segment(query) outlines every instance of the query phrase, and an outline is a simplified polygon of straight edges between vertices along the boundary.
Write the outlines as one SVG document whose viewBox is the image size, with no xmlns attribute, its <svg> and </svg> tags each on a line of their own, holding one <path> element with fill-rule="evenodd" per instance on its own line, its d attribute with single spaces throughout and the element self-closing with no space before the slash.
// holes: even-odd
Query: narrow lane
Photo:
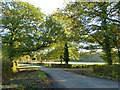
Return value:
<svg viewBox="0 0 120 90">
<path fill-rule="evenodd" d="M 38 66 L 33 65 L 29 65 L 25 64 L 28 66 L 35 67 L 41 70 L 47 74 L 54 80 L 54 84 L 56 84 L 56 87 L 54 88 L 118 88 L 118 82 L 113 81 L 109 80 L 106 80 L 98 78 L 90 77 L 82 75 L 80 75 L 69 72 L 64 71 L 59 69 L 49 68 Z"/>
</svg>

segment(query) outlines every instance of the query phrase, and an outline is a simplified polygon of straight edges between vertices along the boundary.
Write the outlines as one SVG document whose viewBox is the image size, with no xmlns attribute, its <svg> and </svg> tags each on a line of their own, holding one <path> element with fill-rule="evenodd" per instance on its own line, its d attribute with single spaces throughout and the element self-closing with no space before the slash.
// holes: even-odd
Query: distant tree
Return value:
<svg viewBox="0 0 120 90">
<path fill-rule="evenodd" d="M 60 61 L 62 65 L 63 56 L 61 55 L 60 55 Z"/>
<path fill-rule="evenodd" d="M 64 52 L 64 60 L 66 64 L 68 64 L 69 58 L 69 54 L 68 49 L 67 42 L 65 43 Z"/>
</svg>

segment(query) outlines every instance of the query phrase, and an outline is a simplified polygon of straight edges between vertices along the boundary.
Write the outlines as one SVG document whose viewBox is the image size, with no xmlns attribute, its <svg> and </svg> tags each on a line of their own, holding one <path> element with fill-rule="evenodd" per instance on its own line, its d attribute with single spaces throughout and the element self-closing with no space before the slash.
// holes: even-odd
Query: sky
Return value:
<svg viewBox="0 0 120 90">
<path fill-rule="evenodd" d="M 48 15 L 49 14 L 50 14 L 56 10 L 57 8 L 61 8 L 65 6 L 65 2 L 66 3 L 70 1 L 75 1 L 73 0 L 23 0 L 21 1 L 27 2 L 35 6 L 36 7 L 40 7 L 42 12 L 43 12 Z"/>
</svg>

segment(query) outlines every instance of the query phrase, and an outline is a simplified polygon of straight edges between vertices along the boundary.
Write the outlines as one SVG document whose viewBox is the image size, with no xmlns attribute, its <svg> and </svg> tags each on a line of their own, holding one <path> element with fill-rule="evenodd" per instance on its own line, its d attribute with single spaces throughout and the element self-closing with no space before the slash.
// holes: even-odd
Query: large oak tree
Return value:
<svg viewBox="0 0 120 90">
<path fill-rule="evenodd" d="M 43 48 L 47 47 L 56 42 L 59 37 L 61 33 L 62 32 L 59 32 L 62 28 L 57 24 L 54 22 L 52 24 L 51 19 L 52 18 L 46 18 L 46 15 L 40 11 L 40 8 L 37 8 L 30 4 L 25 2 L 20 1 L 19 3 L 17 0 L 14 2 L 1 2 L 2 8 L 2 40 L 3 56 L 4 56 L 10 59 L 11 61 L 15 59 L 18 59 L 20 56 L 30 54 L 33 52 Z"/>
</svg>

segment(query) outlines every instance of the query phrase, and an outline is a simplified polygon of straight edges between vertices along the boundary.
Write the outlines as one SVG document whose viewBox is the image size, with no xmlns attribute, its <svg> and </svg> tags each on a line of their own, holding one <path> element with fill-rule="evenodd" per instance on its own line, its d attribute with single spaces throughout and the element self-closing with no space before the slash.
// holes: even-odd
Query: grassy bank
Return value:
<svg viewBox="0 0 120 90">
<path fill-rule="evenodd" d="M 13 89 L 13 88 L 16 89 L 22 90 L 21 89 L 23 90 L 27 88 L 29 88 L 29 90 L 31 89 L 32 90 L 36 88 L 38 89 L 43 88 L 48 88 L 52 85 L 50 85 L 50 81 L 47 75 L 43 72 L 35 68 L 24 67 L 20 67 L 22 68 L 19 68 L 19 72 L 15 73 L 15 75 L 11 78 L 5 82 L 4 82 L 2 86 L 3 90 L 6 89 L 10 88 Z"/>
</svg>

